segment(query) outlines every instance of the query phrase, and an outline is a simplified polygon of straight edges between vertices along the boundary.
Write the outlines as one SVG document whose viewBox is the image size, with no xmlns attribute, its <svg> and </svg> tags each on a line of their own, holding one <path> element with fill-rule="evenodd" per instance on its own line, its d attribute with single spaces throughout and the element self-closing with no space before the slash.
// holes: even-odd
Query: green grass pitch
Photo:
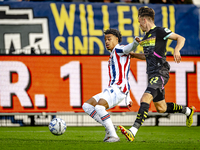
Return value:
<svg viewBox="0 0 200 150">
<path fill-rule="evenodd" d="M 117 133 L 120 138 L 120 142 L 114 143 L 106 143 L 102 141 L 105 135 L 105 129 L 102 127 L 68 127 L 65 133 L 60 136 L 56 136 L 50 133 L 48 127 L 0 127 L 0 150 L 11 150 L 9 149 L 18 150 L 73 150 L 127 150 L 131 149 L 140 150 L 191 150 L 200 150 L 200 126 L 187 128 L 188 127 L 147 127 L 145 126 L 140 128 L 139 132 L 138 132 L 134 141 L 132 142 L 127 141 L 125 137 L 118 131 Z"/>
</svg>

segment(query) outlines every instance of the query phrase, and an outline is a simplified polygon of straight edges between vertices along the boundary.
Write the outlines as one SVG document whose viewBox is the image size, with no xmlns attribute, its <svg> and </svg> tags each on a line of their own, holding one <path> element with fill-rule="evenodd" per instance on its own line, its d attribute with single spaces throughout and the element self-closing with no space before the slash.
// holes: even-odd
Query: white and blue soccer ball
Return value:
<svg viewBox="0 0 200 150">
<path fill-rule="evenodd" d="M 60 118 L 56 118 L 52 119 L 52 120 L 49 124 L 49 129 L 52 134 L 57 135 L 62 135 L 66 130 L 67 126 L 64 120 Z"/>
</svg>

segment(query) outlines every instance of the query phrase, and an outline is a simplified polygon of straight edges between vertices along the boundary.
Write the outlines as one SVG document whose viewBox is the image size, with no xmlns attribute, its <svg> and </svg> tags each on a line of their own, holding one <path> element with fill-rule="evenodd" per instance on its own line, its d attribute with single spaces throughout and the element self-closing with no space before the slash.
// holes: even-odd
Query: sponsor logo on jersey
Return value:
<svg viewBox="0 0 200 150">
<path fill-rule="evenodd" d="M 149 38 L 145 40 L 141 41 L 140 45 L 144 47 L 151 46 L 155 46 L 156 38 L 157 37 L 151 37 L 153 38 Z"/>
</svg>

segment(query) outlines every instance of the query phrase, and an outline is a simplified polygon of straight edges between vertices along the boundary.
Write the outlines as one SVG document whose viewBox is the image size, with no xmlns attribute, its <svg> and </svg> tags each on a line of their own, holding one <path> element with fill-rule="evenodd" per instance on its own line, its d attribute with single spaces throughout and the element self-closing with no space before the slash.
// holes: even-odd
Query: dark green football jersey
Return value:
<svg viewBox="0 0 200 150">
<path fill-rule="evenodd" d="M 167 77 L 169 76 L 169 71 L 170 67 L 167 61 L 166 60 L 166 45 L 168 37 L 173 33 L 169 30 L 169 29 L 155 26 L 148 32 L 146 34 L 139 45 L 143 46 L 143 50 L 146 57 L 147 67 L 147 73 L 149 77 L 150 78 L 156 74 L 156 75 L 160 74 L 159 75 Z"/>
</svg>

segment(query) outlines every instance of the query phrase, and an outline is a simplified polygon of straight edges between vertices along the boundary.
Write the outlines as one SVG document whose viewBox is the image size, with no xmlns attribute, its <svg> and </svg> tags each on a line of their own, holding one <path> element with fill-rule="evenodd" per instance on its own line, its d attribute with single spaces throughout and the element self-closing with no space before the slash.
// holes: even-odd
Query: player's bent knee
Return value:
<svg viewBox="0 0 200 150">
<path fill-rule="evenodd" d="M 87 103 L 84 103 L 82 106 L 82 108 L 85 112 L 89 109 L 91 105 Z"/>
<path fill-rule="evenodd" d="M 167 109 L 167 106 L 165 100 L 161 100 L 163 101 L 155 102 L 154 103 L 154 104 L 158 113 L 165 113 Z"/>
<path fill-rule="evenodd" d="M 156 108 L 156 109 L 158 113 L 162 113 L 166 112 L 166 108 L 158 107 L 160 108 Z"/>
<path fill-rule="evenodd" d="M 100 105 L 96 105 L 95 108 L 96 111 L 99 112 L 104 111 L 106 108 L 104 106 Z"/>
<path fill-rule="evenodd" d="M 152 95 L 148 93 L 144 93 L 141 99 L 140 98 L 140 103 L 144 102 L 150 104 L 150 103 L 153 99 L 153 96 Z"/>
<path fill-rule="evenodd" d="M 86 102 L 86 104 L 89 104 L 95 107 L 97 104 L 97 102 L 93 97 L 91 98 L 84 103 L 83 106 Z"/>
</svg>

